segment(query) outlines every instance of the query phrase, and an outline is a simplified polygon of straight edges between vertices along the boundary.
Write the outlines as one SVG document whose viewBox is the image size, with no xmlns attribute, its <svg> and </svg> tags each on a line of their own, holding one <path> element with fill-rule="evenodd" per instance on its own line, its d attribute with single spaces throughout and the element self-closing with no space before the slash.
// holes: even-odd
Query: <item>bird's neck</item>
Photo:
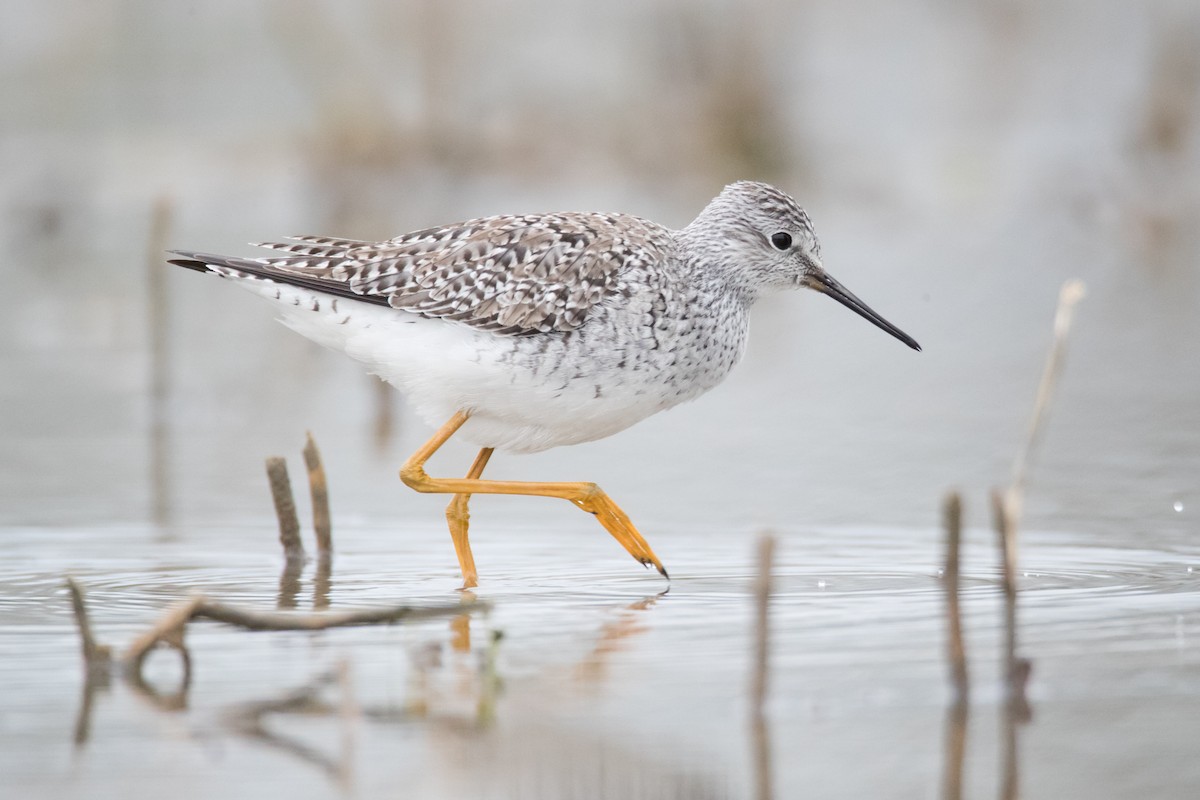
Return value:
<svg viewBox="0 0 1200 800">
<path fill-rule="evenodd" d="M 713 235 L 713 229 L 701 226 L 702 217 L 676 234 L 678 250 L 686 267 L 687 279 L 705 295 L 723 302 L 733 301 L 747 311 L 761 295 L 763 287 L 752 280 L 752 274 L 735 258 L 733 250 L 723 238 Z"/>
</svg>

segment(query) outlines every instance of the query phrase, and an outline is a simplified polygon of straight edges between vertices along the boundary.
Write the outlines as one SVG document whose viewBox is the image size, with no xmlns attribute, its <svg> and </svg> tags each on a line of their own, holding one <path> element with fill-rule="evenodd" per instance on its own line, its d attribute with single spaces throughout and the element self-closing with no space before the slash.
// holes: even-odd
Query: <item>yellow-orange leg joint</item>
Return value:
<svg viewBox="0 0 1200 800">
<path fill-rule="evenodd" d="M 401 479 L 409 487 L 424 493 L 455 494 L 447 510 L 447 518 L 466 587 L 477 586 L 477 574 L 467 538 L 468 519 L 467 502 L 471 494 L 493 494 L 554 497 L 567 500 L 594 515 L 603 527 L 642 565 L 653 566 L 665 577 L 669 577 L 667 571 L 628 517 L 596 484 L 585 482 L 538 482 L 482 480 L 480 476 L 492 452 L 490 448 L 482 449 L 466 478 L 434 478 L 425 473 L 424 464 L 469 418 L 468 413 L 459 411 L 405 462 L 400 472 Z"/>
</svg>

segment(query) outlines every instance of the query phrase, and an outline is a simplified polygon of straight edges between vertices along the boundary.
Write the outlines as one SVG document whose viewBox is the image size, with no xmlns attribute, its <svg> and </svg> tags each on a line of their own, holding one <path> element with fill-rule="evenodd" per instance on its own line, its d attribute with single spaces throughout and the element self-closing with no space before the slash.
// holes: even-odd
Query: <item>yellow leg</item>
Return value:
<svg viewBox="0 0 1200 800">
<path fill-rule="evenodd" d="M 468 413 L 459 411 L 407 460 L 401 469 L 400 476 L 405 484 L 419 492 L 462 495 L 481 494 L 496 494 L 555 497 L 568 500 L 578 507 L 595 515 L 602 526 L 637 560 L 644 565 L 653 565 L 664 577 L 668 577 L 667 572 L 644 539 L 621 509 L 595 483 L 577 482 L 529 482 L 484 480 L 469 476 L 462 479 L 434 478 L 425 473 L 424 464 L 469 418 Z M 478 466 L 480 473 L 487 460 L 481 452 L 472 471 Z M 466 541 L 464 520 L 462 541 L 469 558 Z M 465 518 L 466 502 L 464 498 L 462 509 Z M 462 551 L 458 551 L 461 565 L 463 562 Z M 457 497 L 451 504 L 451 510 L 455 507 Z M 464 567 L 464 580 L 468 576 Z M 456 550 L 459 541 L 455 536 Z"/>
<path fill-rule="evenodd" d="M 468 539 L 469 518 L 468 505 L 470 494 L 460 493 L 455 495 L 446 510 L 446 516 L 464 582 L 463 588 L 467 589 L 477 586 L 477 572 Z M 493 452 L 493 448 L 482 448 L 465 478 L 473 480 L 480 477 Z"/>
</svg>

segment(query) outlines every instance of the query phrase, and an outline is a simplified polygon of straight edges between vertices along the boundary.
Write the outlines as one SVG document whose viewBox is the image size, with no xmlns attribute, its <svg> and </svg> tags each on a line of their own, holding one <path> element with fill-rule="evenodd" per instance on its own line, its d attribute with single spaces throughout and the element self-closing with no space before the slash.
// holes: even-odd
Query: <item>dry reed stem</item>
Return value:
<svg viewBox="0 0 1200 800">
<path fill-rule="evenodd" d="M 1018 531 L 1023 509 L 1024 494 L 1036 449 L 1039 444 L 1053 396 L 1064 362 L 1067 342 L 1076 307 L 1086 292 L 1084 283 L 1076 278 L 1065 282 L 1061 287 L 1053 327 L 1053 341 L 1043 369 L 1026 438 L 1014 461 L 1011 484 L 1005 492 L 993 491 L 991 499 L 995 529 L 998 535 L 1002 559 L 1002 576 L 1005 600 L 1006 658 L 1006 679 L 1010 702 L 1014 716 L 1027 719 L 1030 713 L 1024 692 L 1032 664 L 1018 655 L 1017 634 L 1017 593 Z"/>
<path fill-rule="evenodd" d="M 962 626 L 959 591 L 960 585 L 960 550 L 962 519 L 962 501 L 959 492 L 951 492 L 945 499 L 943 513 L 946 536 L 946 559 L 943 578 L 945 587 L 948 634 L 948 647 L 947 658 L 950 664 L 956 704 L 966 704 L 969 694 L 969 678 Z"/>
<path fill-rule="evenodd" d="M 304 548 L 299 534 L 300 527 L 285 459 L 278 457 L 268 457 L 266 461 L 266 469 L 279 525 L 280 539 L 287 560 L 299 560 L 305 558 Z"/>
<path fill-rule="evenodd" d="M 1015 536 L 1023 508 L 1023 498 L 1035 450 L 1040 441 L 1050 405 L 1064 361 L 1067 341 L 1073 319 L 1075 308 L 1086 292 L 1084 283 L 1076 278 L 1065 282 L 1061 287 L 1053 327 L 1053 342 L 1043 369 L 1026 437 L 1014 461 L 1011 483 L 1004 498 L 1004 508 L 1010 533 L 1009 539 L 1012 547 L 1016 546 Z"/>
<path fill-rule="evenodd" d="M 306 442 L 303 453 L 307 469 L 312 503 L 313 521 L 319 555 L 326 558 L 332 551 L 331 520 L 326 475 L 319 451 L 310 432 L 306 432 Z"/>
</svg>

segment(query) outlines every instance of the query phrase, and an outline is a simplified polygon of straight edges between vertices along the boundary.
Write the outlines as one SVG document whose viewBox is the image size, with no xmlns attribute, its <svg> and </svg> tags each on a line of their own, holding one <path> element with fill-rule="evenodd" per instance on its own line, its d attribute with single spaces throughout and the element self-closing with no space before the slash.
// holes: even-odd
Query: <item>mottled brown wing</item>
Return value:
<svg viewBox="0 0 1200 800">
<path fill-rule="evenodd" d="M 490 217 L 412 233 L 381 243 L 303 236 L 290 243 L 266 243 L 262 245 L 290 255 L 260 260 L 272 273 L 304 279 L 305 283 L 337 284 L 343 292 L 347 287 L 357 296 L 424 316 L 454 320 L 482 329 L 511 334 L 573 330 L 583 324 L 590 309 L 605 298 L 620 292 L 622 271 L 665 258 L 670 236 L 662 227 L 639 218 L 617 214 L 562 213 L 558 214 Z"/>
</svg>

